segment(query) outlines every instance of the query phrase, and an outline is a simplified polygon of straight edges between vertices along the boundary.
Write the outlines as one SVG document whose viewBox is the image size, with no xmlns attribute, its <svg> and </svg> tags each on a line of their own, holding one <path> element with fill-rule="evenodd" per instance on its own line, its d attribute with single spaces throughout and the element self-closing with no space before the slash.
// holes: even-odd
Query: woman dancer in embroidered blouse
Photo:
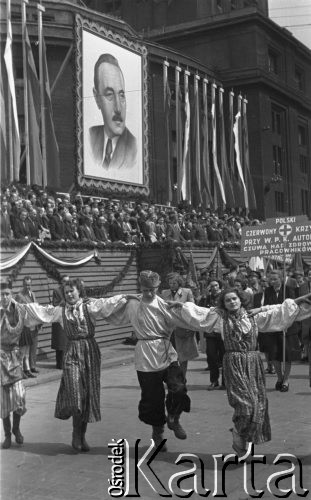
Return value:
<svg viewBox="0 0 311 500">
<path fill-rule="evenodd" d="M 26 313 L 25 322 L 26 326 L 41 323 L 52 323 L 57 322 L 61 324 L 68 338 L 68 342 L 63 361 L 63 373 L 57 397 L 55 411 L 55 417 L 61 419 L 73 418 L 72 446 L 75 450 L 87 452 L 90 448 L 85 439 L 87 423 L 101 420 L 100 409 L 100 350 L 94 337 L 96 319 L 103 318 L 107 319 L 126 303 L 130 296 L 120 295 L 106 299 L 102 298 L 85 300 L 81 298 L 82 290 L 82 281 L 77 279 L 68 281 L 64 287 L 66 306 L 40 306 L 36 304 L 30 304 L 22 306 Z"/>
<path fill-rule="evenodd" d="M 1 446 L 4 450 L 11 447 L 11 430 L 14 435 L 16 443 L 23 445 L 24 439 L 20 431 L 20 423 L 21 417 L 26 412 L 25 399 L 25 388 L 22 381 L 23 377 L 21 362 L 22 359 L 19 347 L 19 339 L 24 326 L 22 315 L 19 310 L 18 305 L 12 298 L 12 288 L 11 283 L 5 281 L 0 283 L 1 294 L 0 321 L 0 416 L 3 421 L 3 425 L 5 438 Z M 11 423 L 10 413 L 13 413 L 13 427 Z"/>
<path fill-rule="evenodd" d="M 180 312 L 183 319 L 192 324 L 191 328 L 211 332 L 221 332 L 225 347 L 225 354 L 223 360 L 223 367 L 229 404 L 234 408 L 233 423 L 233 447 L 240 458 L 247 453 L 247 442 L 262 443 L 271 440 L 271 433 L 265 384 L 265 376 L 263 364 L 260 354 L 257 350 L 257 341 L 258 331 L 277 331 L 288 328 L 294 321 L 298 321 L 311 316 L 311 304 L 302 303 L 311 297 L 311 294 L 294 300 L 290 299 L 285 300 L 283 304 L 267 306 L 253 310 L 250 315 L 242 306 L 240 292 L 235 289 L 226 289 L 220 295 L 218 307 L 208 309 L 189 303 L 184 304 Z M 174 307 L 181 307 L 179 303 L 174 303 Z"/>
</svg>

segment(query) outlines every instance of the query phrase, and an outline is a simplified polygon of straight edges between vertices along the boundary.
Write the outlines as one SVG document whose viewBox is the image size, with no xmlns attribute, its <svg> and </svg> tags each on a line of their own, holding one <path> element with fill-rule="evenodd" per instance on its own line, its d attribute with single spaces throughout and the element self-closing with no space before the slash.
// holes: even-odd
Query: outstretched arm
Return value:
<svg viewBox="0 0 311 500">
<path fill-rule="evenodd" d="M 124 323 L 124 321 L 127 321 L 126 306 L 130 300 L 139 300 L 139 297 L 133 294 L 119 294 L 109 298 L 91 299 L 87 305 L 89 314 L 93 320 L 101 319 L 105 319 L 109 322 L 116 324 Z"/>
<path fill-rule="evenodd" d="M 59 322 L 62 326 L 62 308 L 59 306 L 54 307 L 50 305 L 46 306 L 42 306 L 36 303 L 23 304 L 17 303 L 18 308 L 21 312 L 24 319 L 24 325 L 29 328 L 36 326 L 46 323 L 52 323 Z"/>
<path fill-rule="evenodd" d="M 311 293 L 305 295 L 295 298 L 297 299 L 294 299 L 296 303 L 300 305 L 304 303 L 309 304 L 311 304 Z"/>
<path fill-rule="evenodd" d="M 194 331 L 215 332 L 221 332 L 221 318 L 215 308 L 206 308 L 198 306 L 191 302 L 182 303 L 170 302 L 168 305 L 168 311 L 171 315 L 171 321 L 175 327 L 176 326 Z"/>
<path fill-rule="evenodd" d="M 311 305 L 308 301 L 308 296 L 298 298 L 298 304 L 296 299 L 287 299 L 281 304 L 265 306 L 259 309 L 259 313 L 257 310 L 253 310 L 251 314 L 256 316 L 255 318 L 260 332 L 269 332 L 285 330 L 291 326 L 296 321 L 300 321 L 311 316 Z"/>
</svg>

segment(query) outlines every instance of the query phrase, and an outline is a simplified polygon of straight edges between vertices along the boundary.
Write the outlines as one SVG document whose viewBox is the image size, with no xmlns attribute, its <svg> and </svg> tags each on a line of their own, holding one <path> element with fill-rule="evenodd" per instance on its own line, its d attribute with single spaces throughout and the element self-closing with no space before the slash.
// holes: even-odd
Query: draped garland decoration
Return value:
<svg viewBox="0 0 311 500">
<path fill-rule="evenodd" d="M 31 247 L 31 243 L 25 246 L 25 247 L 12 257 L 2 259 L 0 263 L 0 271 L 10 268 L 18 264 L 21 259 L 26 256 Z"/>
<path fill-rule="evenodd" d="M 49 278 L 56 280 L 58 282 L 60 282 L 61 278 L 61 274 L 58 269 L 57 269 L 55 264 L 46 259 L 43 254 L 40 253 L 36 247 L 33 247 L 33 252 L 36 259 L 38 263 L 44 270 Z"/>
<path fill-rule="evenodd" d="M 122 269 L 114 279 L 110 283 L 103 286 L 99 286 L 85 287 L 85 290 L 87 297 L 92 297 L 97 298 L 102 297 L 109 293 L 113 291 L 115 286 L 119 284 L 124 278 L 127 274 L 132 264 L 136 254 L 136 253 L 133 249 L 126 263 Z"/>
<path fill-rule="evenodd" d="M 99 262 L 100 260 L 98 256 L 97 249 L 81 259 L 67 261 L 59 259 L 50 254 L 33 242 L 31 242 L 21 251 L 19 252 L 13 257 L 6 259 L 0 260 L 0 271 L 6 270 L 16 265 L 20 261 L 22 257 L 26 256 L 30 249 L 34 250 L 35 256 L 42 255 L 48 260 L 59 266 L 66 267 L 77 267 L 82 265 L 88 262 L 95 257 L 95 262 Z"/>
<path fill-rule="evenodd" d="M 112 291 L 117 284 L 122 280 L 132 263 L 136 254 L 138 266 L 143 266 L 141 255 L 144 248 L 158 248 L 161 252 L 161 258 L 157 262 L 154 267 L 149 266 L 159 274 L 164 282 L 167 274 L 173 270 L 177 270 L 182 273 L 188 272 L 189 266 L 188 258 L 183 253 L 182 248 L 188 248 L 194 246 L 192 241 L 186 244 L 165 241 L 167 242 L 145 243 L 134 246 L 121 245 L 112 247 L 112 250 L 120 247 L 124 250 L 130 252 L 130 256 L 124 267 L 116 277 L 108 285 L 102 286 L 89 287 L 85 290 L 88 296 L 102 296 L 107 293 Z M 61 274 L 57 267 L 74 268 L 81 266 L 94 259 L 98 266 L 102 263 L 96 248 L 85 257 L 78 259 L 69 261 L 57 258 L 33 242 L 29 242 L 26 246 L 19 251 L 14 257 L 5 258 L 0 261 L 0 272 L 12 270 L 8 277 L 14 282 L 22 269 L 29 251 L 32 250 L 35 258 L 38 263 L 44 270 L 48 277 L 59 282 Z M 217 243 L 214 242 L 209 244 L 199 245 L 208 248 L 213 248 L 213 253 L 205 267 L 210 267 L 214 260 L 217 252 L 220 251 L 221 259 L 223 263 L 237 266 L 238 262 L 231 258 L 223 249 L 218 247 Z M 53 242 L 53 248 L 57 248 L 56 243 L 58 242 Z"/>
<path fill-rule="evenodd" d="M 220 263 L 225 267 L 229 268 L 230 270 L 235 269 L 239 266 L 240 262 L 230 256 L 225 250 L 223 244 L 215 244 L 212 253 L 205 265 L 200 271 L 209 270 L 214 264 L 215 260 L 219 260 L 217 257 L 220 257 Z M 173 260 L 173 266 L 175 270 L 181 272 L 181 273 L 189 271 L 189 266 L 190 260 L 185 256 L 180 247 L 177 246 L 175 256 Z"/>
</svg>

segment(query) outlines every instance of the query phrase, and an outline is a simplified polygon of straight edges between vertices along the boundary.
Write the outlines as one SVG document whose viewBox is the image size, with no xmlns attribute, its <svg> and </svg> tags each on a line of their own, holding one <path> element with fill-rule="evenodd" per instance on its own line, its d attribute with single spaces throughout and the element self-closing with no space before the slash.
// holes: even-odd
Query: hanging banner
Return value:
<svg viewBox="0 0 311 500">
<path fill-rule="evenodd" d="M 246 256 L 250 256 L 269 257 L 274 259 L 281 256 L 292 258 L 295 253 L 311 253 L 311 223 L 305 215 L 299 216 L 282 217 L 274 219 L 268 219 L 265 224 L 258 226 L 243 226 L 241 238 L 241 255 Z"/>
<path fill-rule="evenodd" d="M 189 185 L 190 163 L 190 112 L 189 89 L 189 83 L 188 79 L 190 75 L 190 72 L 185 70 L 184 73 L 184 85 L 185 113 L 184 136 L 184 140 L 183 157 L 181 174 L 180 179 L 180 186 L 181 196 L 179 196 L 179 199 L 187 200 L 191 203 Z"/>
<path fill-rule="evenodd" d="M 211 108 L 212 120 L 212 144 L 213 164 L 216 177 L 223 204 L 226 205 L 226 198 L 222 181 L 221 176 L 218 165 L 217 152 L 217 135 L 216 112 L 216 101 L 215 103 L 217 85 L 213 83 L 211 87 L 211 94 L 212 104 Z"/>
<path fill-rule="evenodd" d="M 207 89 L 208 81 L 205 77 L 203 80 L 203 120 L 202 124 L 203 130 L 202 129 L 203 141 L 202 166 L 202 186 L 207 198 L 208 205 L 210 205 L 212 201 L 211 190 L 211 180 L 210 163 L 209 140 L 209 135 L 208 112 L 208 102 Z"/>
<path fill-rule="evenodd" d="M 182 162 L 182 116 L 181 114 L 182 98 L 180 86 L 180 77 L 181 67 L 177 66 L 175 68 L 175 90 L 176 112 L 176 150 L 177 172 L 177 192 L 180 197 L 181 194 L 181 184 Z M 180 198 L 177 200 L 180 201 Z"/>
<path fill-rule="evenodd" d="M 164 98 L 164 102 L 165 124 L 166 140 L 167 152 L 167 165 L 168 197 L 168 201 L 172 203 L 172 185 L 171 170 L 172 158 L 171 129 L 171 119 L 170 115 L 171 109 L 171 93 L 168 78 L 168 73 L 169 63 L 166 61 L 164 61 L 163 66 L 163 76 Z"/>
</svg>

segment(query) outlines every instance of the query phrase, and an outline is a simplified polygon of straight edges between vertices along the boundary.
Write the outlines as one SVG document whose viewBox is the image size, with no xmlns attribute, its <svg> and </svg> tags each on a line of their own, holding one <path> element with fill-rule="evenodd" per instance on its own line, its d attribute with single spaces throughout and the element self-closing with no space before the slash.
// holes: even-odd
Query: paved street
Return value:
<svg viewBox="0 0 311 500">
<path fill-rule="evenodd" d="M 22 421 L 22 429 L 25 439 L 24 445 L 20 447 L 14 443 L 11 450 L 1 450 L 1 499 L 6 500 L 103 500 L 111 498 L 107 491 L 112 465 L 109 455 L 108 444 L 112 438 L 118 439 L 125 438 L 129 443 L 130 493 L 135 494 L 134 483 L 135 441 L 140 438 L 139 457 L 146 451 L 150 444 L 150 428 L 137 420 L 137 405 L 140 393 L 133 365 L 129 363 L 102 370 L 102 384 L 101 397 L 102 419 L 100 423 L 89 425 L 88 441 L 92 448 L 91 453 L 75 455 L 70 447 L 71 435 L 71 421 L 60 421 L 53 417 L 56 396 L 59 380 L 27 387 L 27 413 Z M 214 488 L 218 485 L 220 494 L 220 471 L 217 477 L 214 469 L 216 460 L 213 455 L 231 453 L 231 434 L 228 430 L 231 426 L 232 411 L 228 405 L 225 391 L 207 392 L 206 387 L 209 382 L 209 374 L 204 369 L 206 365 L 203 355 L 199 359 L 191 362 L 188 377 L 189 394 L 192 400 L 192 413 L 183 415 L 182 422 L 188 433 L 188 439 L 184 441 L 177 440 L 171 431 L 166 430 L 169 453 L 159 453 L 150 465 L 167 490 L 169 479 L 175 473 L 188 470 L 192 467 L 191 463 L 175 465 L 175 461 L 180 453 L 196 454 L 197 471 L 199 492 L 194 494 L 191 498 L 199 498 L 202 493 L 201 483 L 200 458 L 204 469 L 204 487 L 211 490 L 210 498 L 216 495 Z M 267 489 L 267 479 L 273 473 L 290 468 L 290 464 L 274 465 L 273 461 L 278 453 L 294 454 L 301 459 L 303 474 L 303 487 L 311 490 L 311 421 L 310 416 L 311 392 L 307 375 L 308 366 L 296 363 L 293 367 L 289 393 L 274 392 L 275 376 L 269 375 L 267 379 L 273 440 L 269 443 L 255 447 L 255 453 L 265 453 L 268 464 L 255 464 L 254 484 L 256 488 L 265 490 L 262 498 L 274 498 Z M 243 477 L 244 469 L 250 474 L 251 466 L 233 465 L 228 466 L 225 475 L 225 492 L 230 499 L 249 499 L 251 491 L 246 492 L 243 488 Z M 157 498 L 165 492 L 154 477 L 154 482 L 156 493 L 139 472 L 138 477 L 138 494 L 145 500 Z M 193 487 L 193 480 L 183 480 L 180 486 L 184 489 Z M 290 488 L 290 480 L 281 480 L 279 488 Z M 178 492 L 176 484 L 173 480 L 174 498 Z M 297 467 L 297 486 L 299 494 L 299 476 Z M 299 498 L 293 494 L 289 498 Z"/>
</svg>

